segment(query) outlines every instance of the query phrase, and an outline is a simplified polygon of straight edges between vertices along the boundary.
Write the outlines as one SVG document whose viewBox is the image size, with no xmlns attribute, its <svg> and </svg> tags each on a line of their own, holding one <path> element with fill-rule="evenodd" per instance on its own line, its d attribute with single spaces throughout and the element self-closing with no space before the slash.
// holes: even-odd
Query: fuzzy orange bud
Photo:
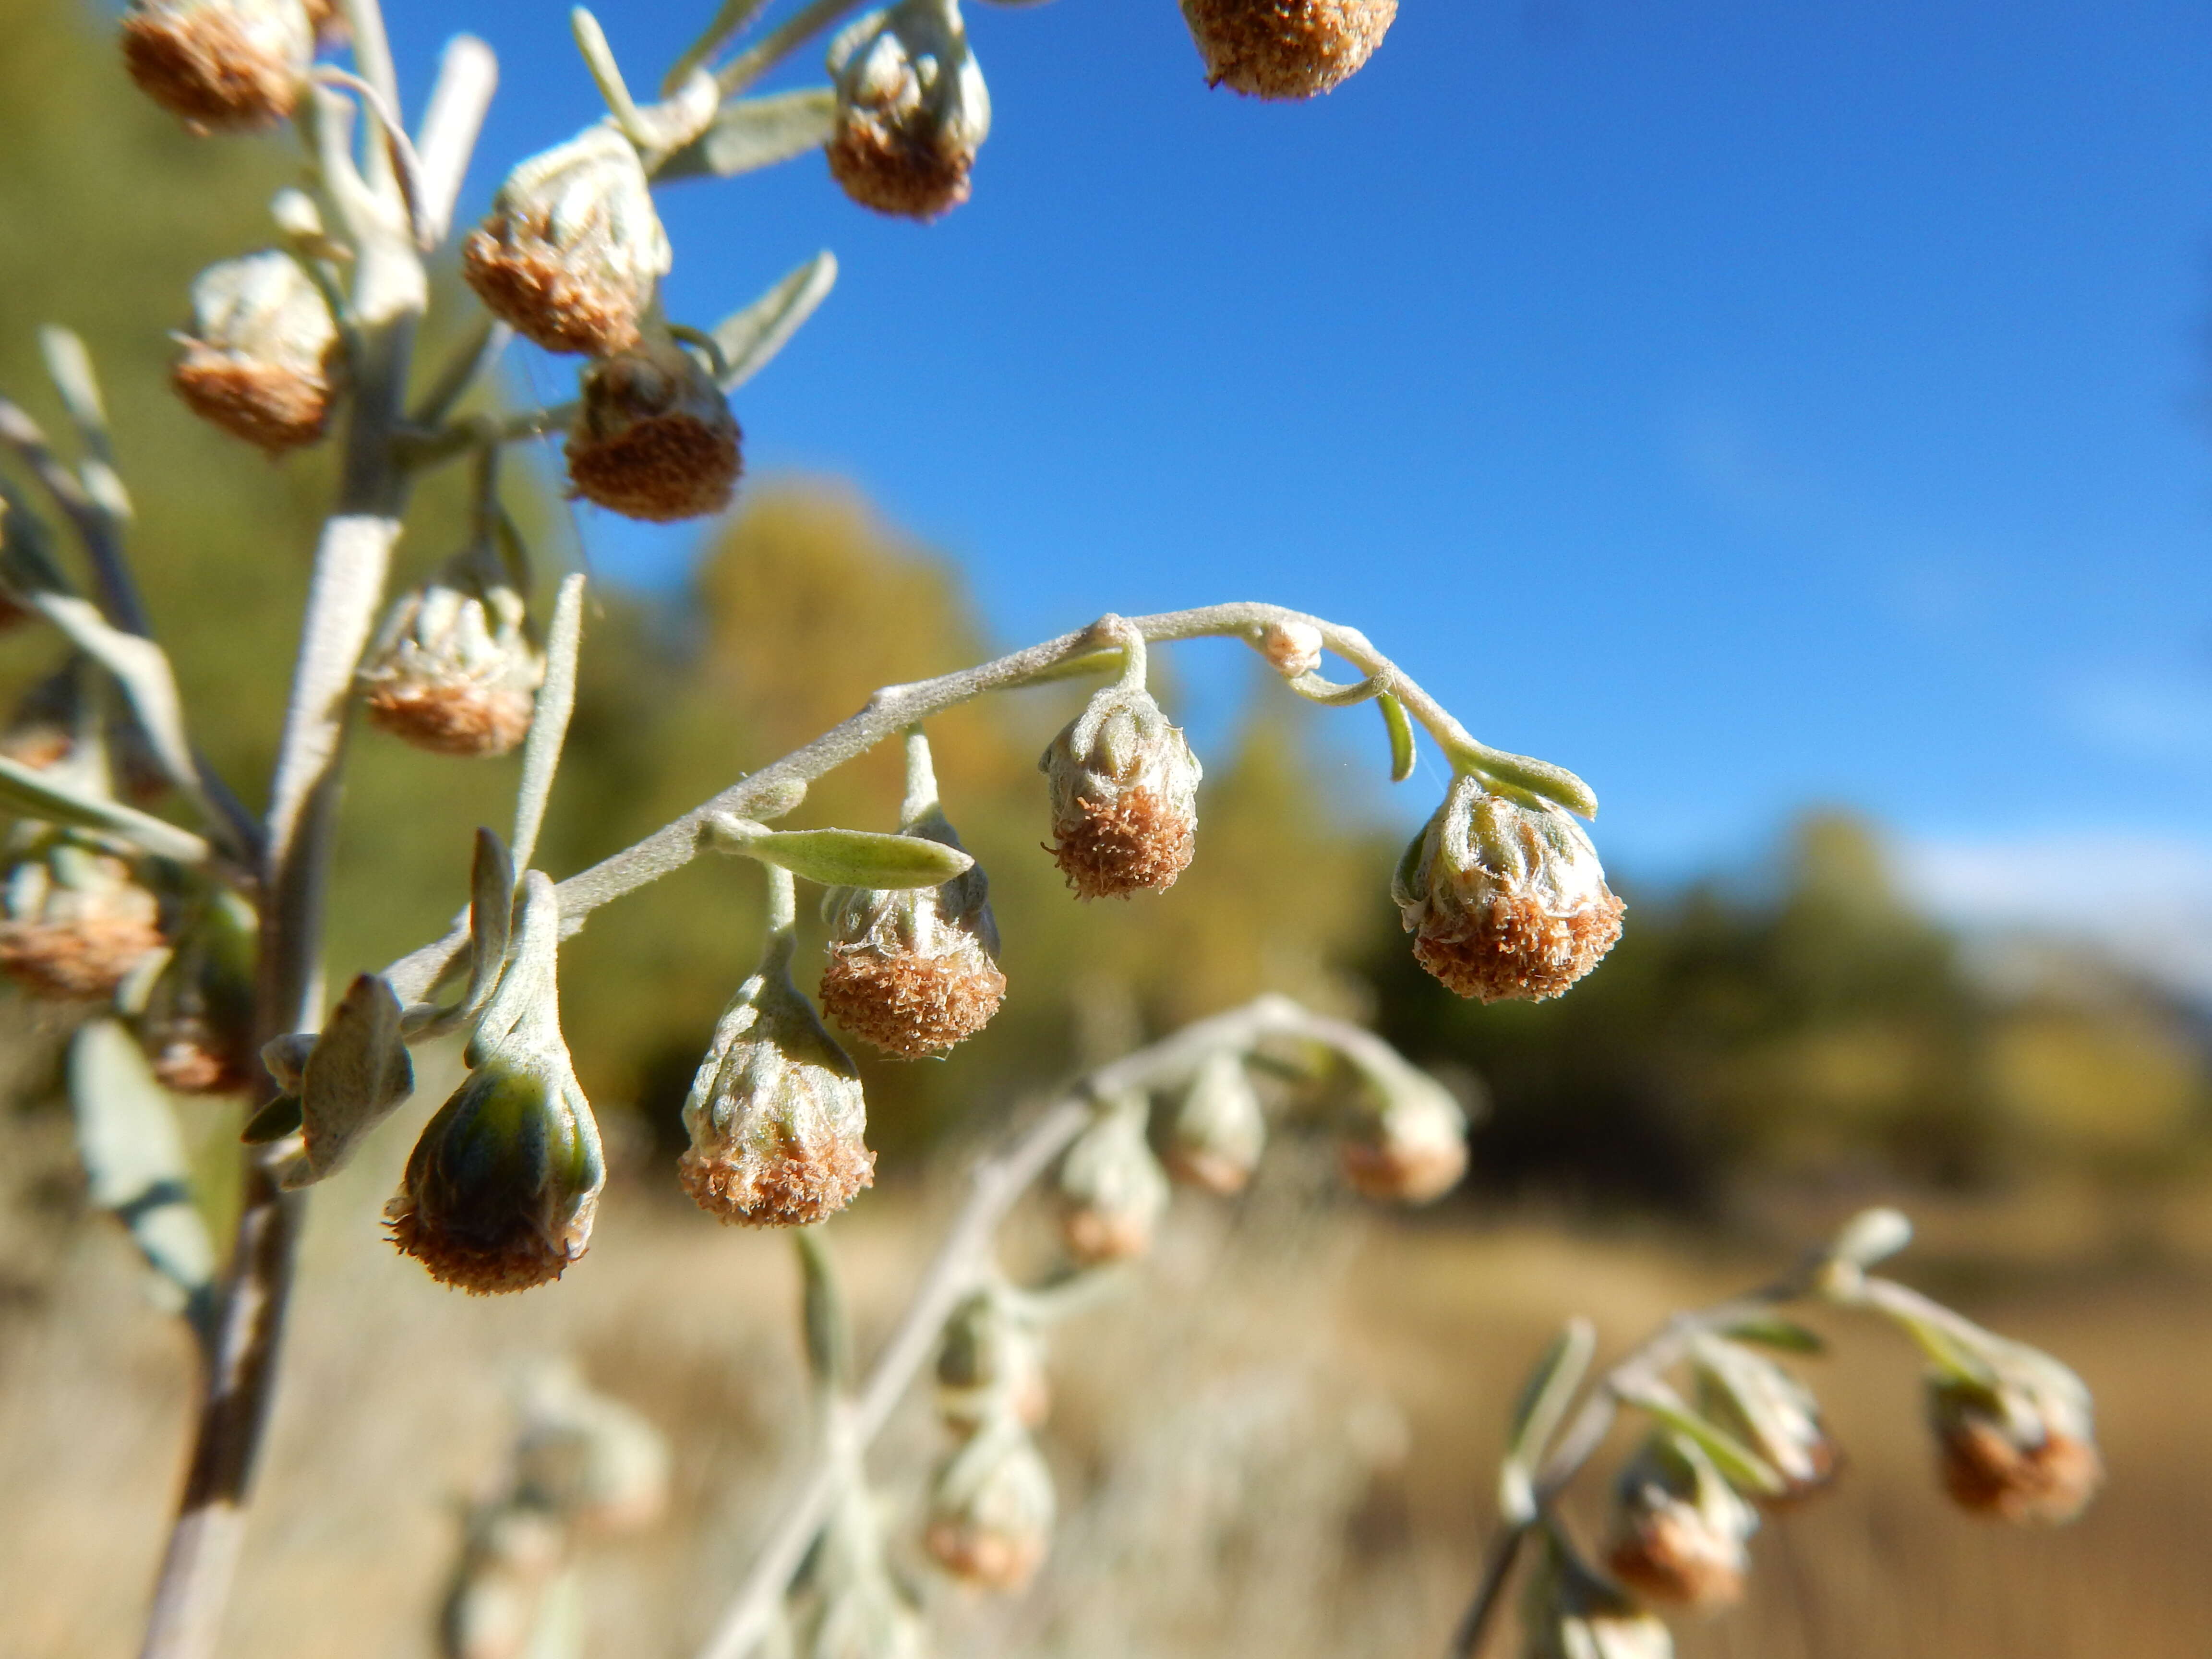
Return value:
<svg viewBox="0 0 2212 1659">
<path fill-rule="evenodd" d="M 1139 683 L 1115 684 L 1096 692 L 1081 715 L 1061 732 L 1039 762 L 1049 784 L 1055 859 L 1076 895 L 1085 899 L 1167 890 L 1188 866 L 1194 854 L 1197 789 L 1203 772 L 1180 729 L 1170 725 L 1155 698 Z"/>
<path fill-rule="evenodd" d="M 1397 0 L 1182 0 L 1183 15 L 1205 62 L 1209 84 L 1270 100 L 1303 100 L 1329 91 L 1362 67 L 1386 34 L 1396 14 Z"/>
<path fill-rule="evenodd" d="M 194 282 L 192 329 L 178 337 L 184 349 L 171 370 L 172 386 L 184 402 L 201 418 L 274 454 L 313 443 L 324 435 L 337 395 L 339 336 L 322 295 L 289 253 L 266 251 L 211 266 Z"/>
<path fill-rule="evenodd" d="M 909 0 L 905 3 L 857 19 L 834 39 L 827 59 L 837 91 L 837 122 L 825 149 L 831 173 L 852 200 L 880 212 L 928 221 L 968 200 L 970 170 L 991 122 L 988 90 L 968 44 L 957 0 Z"/>
<path fill-rule="evenodd" d="M 315 19 L 300 0 L 137 0 L 119 26 L 125 64 L 134 82 L 153 100 L 197 129 L 246 132 L 272 126 L 291 116 L 317 40 Z"/>
<path fill-rule="evenodd" d="M 740 432 L 726 398 L 710 374 L 681 347 L 665 337 L 644 339 L 637 346 L 592 364 L 583 377 L 583 408 L 570 434 L 565 454 L 574 494 L 627 517 L 655 523 L 680 520 L 717 513 L 727 505 L 741 471 Z"/>
</svg>

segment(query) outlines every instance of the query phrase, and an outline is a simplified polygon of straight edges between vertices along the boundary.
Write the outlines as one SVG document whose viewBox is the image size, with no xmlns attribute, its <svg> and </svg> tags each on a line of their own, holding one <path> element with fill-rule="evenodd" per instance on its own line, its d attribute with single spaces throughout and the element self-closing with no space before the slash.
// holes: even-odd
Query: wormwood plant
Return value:
<svg viewBox="0 0 2212 1659">
<path fill-rule="evenodd" d="M 271 204 L 272 245 L 215 265 L 194 283 L 172 384 L 194 413 L 273 454 L 331 440 L 343 450 L 337 498 L 319 539 L 268 811 L 254 817 L 203 763 L 125 554 L 131 515 L 88 357 L 66 331 L 44 337 L 77 453 L 66 460 L 16 405 L 0 401 L 0 430 L 82 556 L 12 487 L 0 500 L 8 602 L 60 630 L 67 653 L 0 739 L 0 791 L 18 816 L 0 920 L 0 963 L 25 989 L 78 1008 L 70 1073 L 94 1197 L 126 1222 L 192 1328 L 204 1370 L 191 1460 L 143 1651 L 155 1659 L 215 1653 L 276 1364 L 302 1203 L 413 1091 L 410 1044 L 461 1036 L 469 1075 L 423 1129 L 386 1213 L 392 1242 L 437 1279 L 473 1293 L 514 1293 L 557 1278 L 586 1252 L 605 1173 L 599 1136 L 560 1032 L 559 950 L 597 908 L 712 850 L 757 863 L 769 894 L 764 952 L 720 1019 L 685 1107 L 682 1186 L 722 1220 L 793 1229 L 805 1267 L 807 1345 L 819 1383 L 818 1454 L 705 1650 L 732 1659 L 778 1640 L 820 1656 L 913 1654 L 923 1638 L 911 1590 L 891 1573 L 863 1458 L 896 1402 L 933 1355 L 948 1445 L 922 1527 L 928 1553 L 957 1579 L 1016 1589 L 1047 1551 L 1054 1495 L 1033 1437 L 1046 1414 L 1045 1331 L 1107 1265 L 1145 1250 L 1177 1176 L 1224 1194 L 1245 1184 L 1276 1117 L 1334 1133 L 1349 1183 L 1370 1197 L 1420 1202 L 1455 1185 L 1466 1164 L 1464 1115 L 1449 1093 L 1368 1033 L 1273 998 L 1202 1023 L 1085 1076 L 977 1168 L 969 1195 L 885 1350 L 857 1377 L 825 1243 L 816 1231 L 873 1179 L 859 1075 L 795 981 L 798 883 L 821 886 L 831 936 L 817 1000 L 852 1037 L 902 1057 L 943 1053 L 984 1025 L 1006 991 L 986 884 L 939 800 L 925 728 L 934 716 L 990 692 L 1101 678 L 1042 757 L 1049 852 L 1082 900 L 1167 890 L 1193 858 L 1201 767 L 1147 686 L 1152 647 L 1206 636 L 1243 641 L 1300 697 L 1380 708 L 1395 779 L 1411 775 L 1418 727 L 1449 763 L 1451 784 L 1396 872 L 1393 894 L 1423 966 L 1462 996 L 1538 1000 L 1563 994 L 1612 946 L 1623 914 L 1577 817 L 1596 800 L 1571 772 L 1484 745 L 1355 629 L 1261 603 L 1117 617 L 959 672 L 879 690 L 850 719 L 623 851 L 557 883 L 532 862 L 574 696 L 584 582 L 569 575 L 540 625 L 532 556 L 502 502 L 500 456 L 518 440 L 561 433 L 571 493 L 631 518 L 690 520 L 725 507 L 742 471 L 731 397 L 813 313 L 836 277 L 826 252 L 710 330 L 667 317 L 659 291 L 673 258 L 653 191 L 824 150 L 839 185 L 873 210 L 927 220 L 964 202 L 990 106 L 956 0 L 907 0 L 844 22 L 854 0 L 729 1 L 641 104 L 587 11 L 572 20 L 608 118 L 511 171 L 458 258 L 483 313 L 447 362 L 419 369 L 413 348 L 496 69 L 482 42 L 455 39 L 412 129 L 374 0 L 137 0 L 120 24 L 122 58 L 141 88 L 199 132 L 293 126 L 302 173 Z M 1752 1344 L 1802 1340 L 1771 1308 L 1809 1295 L 1889 1315 L 1924 1349 L 1948 1486 L 1967 1505 L 2033 1521 L 2070 1516 L 2098 1479 L 2086 1396 L 2069 1371 L 1864 1271 L 1900 1234 L 1876 1215 L 1777 1287 L 1672 1325 L 1601 1378 L 1561 1435 L 1592 1341 L 1573 1327 L 1532 1383 L 1505 1467 L 1504 1526 L 1460 1645 L 1471 1652 L 1524 1541 L 1540 1543 L 1526 1630 L 1531 1652 L 1613 1656 L 1667 1650 L 1644 1601 L 1711 1602 L 1735 1588 L 1757 1508 L 1817 1486 L 1834 1465 L 1809 1395 Z M 404 740 L 453 757 L 523 751 L 511 833 L 477 832 L 468 902 L 447 935 L 324 999 L 319 928 L 354 711 Z M 570 1530 L 623 1505 L 585 1475 L 650 1464 L 631 1423 L 553 1388 L 509 1492 L 473 1524 L 448 1647 L 487 1659 L 472 1630 L 529 1631 Z M 1182 0 L 1210 80 L 1262 97 L 1310 97 L 1358 70 L 1393 20 L 1395 0 Z M 245 1182 L 234 1240 L 222 1271 L 185 1180 L 171 1094 L 244 1099 Z M 1653 1426 L 1622 1481 L 1609 1577 L 1582 1562 L 1552 1506 L 1626 1404 Z M 777 830 L 818 777 L 890 741 L 904 744 L 907 784 L 893 830 Z M 447 464 L 471 470 L 474 509 L 467 543 L 396 599 L 387 592 L 414 483 Z M 1018 1286 L 994 1265 L 998 1223 L 1048 1173 L 1060 1210 L 1065 1270 Z M 514 334 L 581 361 L 573 402 L 513 412 L 485 390 Z M 770 69 L 832 27 L 824 88 L 752 95 Z"/>
</svg>

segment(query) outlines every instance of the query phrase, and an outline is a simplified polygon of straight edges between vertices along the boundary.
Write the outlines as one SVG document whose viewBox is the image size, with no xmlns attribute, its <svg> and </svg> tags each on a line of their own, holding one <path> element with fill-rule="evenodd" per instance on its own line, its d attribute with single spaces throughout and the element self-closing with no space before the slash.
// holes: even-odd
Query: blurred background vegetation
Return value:
<svg viewBox="0 0 2212 1659">
<path fill-rule="evenodd" d="M 1399 842 L 1372 752 L 1352 750 L 1255 675 L 1250 706 L 1208 763 L 1199 861 L 1164 900 L 1079 906 L 1050 866 L 1036 755 L 1075 701 L 1065 687 L 961 711 L 936 732 L 948 810 L 992 875 L 1012 991 L 993 1027 L 945 1064 L 867 1064 L 872 1136 L 891 1187 L 1081 1060 L 1272 988 L 1368 1020 L 1479 1106 L 1474 1183 L 1442 1218 L 1495 1224 L 1501 1200 L 1632 1230 L 1663 1218 L 1672 1268 L 1627 1246 L 1528 1275 L 1528 1242 L 1452 1240 L 1285 1289 L 1279 1322 L 1170 1353 L 1188 1319 L 1146 1340 L 1133 1307 L 1070 1425 L 1108 1423 L 1116 1379 L 1308 1366 L 1316 1389 L 1409 1400 L 1416 1443 L 1445 1448 L 1436 1467 L 1406 1466 L 1388 1411 L 1347 1465 L 1316 1513 L 1362 1579 L 1368 1650 L 1396 1650 L 1449 1622 L 1496 1412 L 1550 1320 L 1579 1304 L 1646 1320 L 1713 1278 L 1711 1239 L 1796 1239 L 1863 1194 L 1917 1194 L 1958 1263 L 2041 1249 L 2074 1274 L 2092 1257 L 2132 1260 L 2204 1232 L 2181 1224 L 2212 1157 L 2212 1063 L 2206 1016 L 2098 957 L 2059 945 L 1953 939 L 1914 910 L 1887 867 L 1880 828 L 1838 809 L 1808 811 L 1765 864 L 1665 891 L 1620 883 L 1632 907 L 1623 944 L 1572 997 L 1542 1006 L 1473 1007 L 1445 994 L 1411 963 L 1386 891 Z M 684 1288 L 720 1237 L 666 1209 L 678 1109 L 714 1018 L 757 949 L 757 884 L 748 866 L 708 860 L 599 915 L 567 953 L 565 1024 L 584 1081 L 620 1152 L 603 1290 L 494 1314 L 382 1273 L 368 1172 L 328 1206 L 321 1263 L 345 1289 L 350 1328 L 310 1296 L 299 1395 L 337 1400 L 398 1340 L 447 1358 L 392 1395 L 390 1422 L 326 1441 L 276 1492 L 309 1530 L 262 1545 L 242 1604 L 273 1652 L 305 1653 L 281 1585 L 384 1608 L 385 1578 L 331 1568 L 310 1497 L 382 1474 L 398 1446 L 430 1471 L 378 1524 L 404 1528 L 410 1587 L 447 1547 L 434 1513 L 498 1413 L 495 1390 L 458 1369 L 508 1340 L 574 1345 L 618 1376 L 648 1337 L 665 1361 L 634 1380 L 688 1453 L 702 1550 L 731 1554 L 751 1517 L 710 1481 L 764 1479 L 779 1399 L 751 1343 L 774 1304 L 724 1327 Z M 0 1 L 0 385 L 59 429 L 36 359 L 35 325 L 64 321 L 86 337 L 102 370 L 140 522 L 134 544 L 151 608 L 217 767 L 252 804 L 265 787 L 328 459 L 311 453 L 275 465 L 194 422 L 164 390 L 169 346 L 149 319 L 180 319 L 194 273 L 265 240 L 264 204 L 289 165 L 281 143 L 196 145 L 129 91 L 87 14 L 51 0 Z M 540 860 L 558 875 L 583 867 L 852 712 L 872 688 L 958 666 L 992 649 L 952 561 L 900 535 L 848 483 L 753 480 L 678 593 L 596 590 L 578 710 Z M 92 1317 L 78 1337 L 56 1315 L 127 1302 L 128 1254 L 86 1212 L 53 1075 L 62 1030 L 9 996 L 0 1013 L 0 1405 L 18 1489 L 70 1494 L 60 1527 L 8 1546 L 19 1565 L 107 1559 L 109 1524 L 130 1513 L 132 1560 L 157 1548 L 182 1357 Z M 328 963 L 334 977 L 381 963 L 439 932 L 463 899 L 471 826 L 507 819 L 514 764 L 453 763 L 358 733 Z M 2190 1377 L 2202 1297 L 2160 1304 L 2127 1329 L 2076 1277 L 2024 1316 L 2108 1345 L 2079 1358 L 2093 1381 Z M 1889 1626 L 1820 1646 L 1785 1620 L 1791 1652 L 2082 1652 L 2056 1636 L 2148 1605 L 2118 1589 L 2089 1608 L 2019 1626 L 2010 1647 L 1905 1644 Z M 880 754 L 819 786 L 796 822 L 890 827 L 896 757 Z M 1853 1572 L 1942 1606 L 1948 1583 L 1892 1577 L 1917 1528 L 1876 1502 L 1844 1523 Z M 2098 1548 L 2117 1585 L 2203 1510 L 2153 1483 Z M 86 1399 L 131 1423 L 95 1473 L 40 1462 Z M 460 480 L 432 481 L 402 559 L 416 574 L 452 550 Z M 612 1595 L 696 1628 L 712 1596 L 665 1601 L 673 1566 L 639 1555 Z M 550 564 L 575 544 L 567 507 L 518 467 L 514 492 Z M 1110 1497 L 1114 1448 L 1158 1448 L 1159 1419 L 1099 1433 L 1070 1490 Z M 0 640 L 0 696 L 13 696 L 54 665 L 55 641 L 25 628 Z M 1348 1316 L 1372 1364 L 1350 1376 L 1315 1360 L 1316 1331 Z M 228 1167 L 231 1120 L 192 1105 L 211 1181 Z M 1793 1581 L 1845 1630 L 1863 1601 L 1817 1575 Z M 2179 1448 L 2148 1404 L 2115 1460 Z M 1300 1396 L 1282 1407 L 1299 1436 L 1352 1408 Z M 1480 1373 L 1478 1424 L 1452 1379 Z M 1229 1417 L 1273 1408 L 1230 1391 Z M 1047 1609 L 1100 1593 L 1080 1578 Z"/>
</svg>

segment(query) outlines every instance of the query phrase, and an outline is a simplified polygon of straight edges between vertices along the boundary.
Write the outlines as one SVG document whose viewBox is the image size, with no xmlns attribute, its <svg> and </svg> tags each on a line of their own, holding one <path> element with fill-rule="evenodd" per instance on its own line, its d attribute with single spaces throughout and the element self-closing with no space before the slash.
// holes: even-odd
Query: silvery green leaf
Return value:
<svg viewBox="0 0 2212 1659">
<path fill-rule="evenodd" d="M 208 1315 L 216 1259 L 203 1219 L 191 1199 L 186 1160 L 169 1097 L 153 1077 L 137 1041 L 119 1021 L 101 1018 L 82 1026 L 72 1041 L 68 1069 L 80 1154 L 88 1175 L 91 1200 L 123 1221 L 178 1304 L 198 1327 Z"/>
<path fill-rule="evenodd" d="M 1898 1253 L 1910 1243 L 1913 1231 L 1909 1218 L 1894 1208 L 1877 1207 L 1860 1212 L 1844 1225 L 1828 1249 L 1829 1259 L 1863 1269 Z"/>
<path fill-rule="evenodd" d="M 1518 756 L 1471 742 L 1455 748 L 1453 758 L 1488 781 L 1534 794 L 1584 817 L 1595 817 L 1599 807 L 1595 794 L 1584 781 L 1568 769 L 1530 757 Z"/>
<path fill-rule="evenodd" d="M 1589 1320 L 1578 1318 L 1570 1321 L 1531 1373 L 1518 1401 L 1510 1422 L 1508 1449 L 1500 1474 L 1500 1510 L 1508 1524 L 1521 1525 L 1534 1520 L 1538 1511 L 1534 1481 L 1547 1450 L 1585 1375 L 1595 1350 L 1595 1333 Z"/>
<path fill-rule="evenodd" d="M 378 975 L 359 975 L 328 1019 L 304 1067 L 301 1103 L 307 1159 L 286 1182 L 297 1188 L 320 1181 L 343 1167 L 362 1139 L 413 1091 L 412 1065 L 401 1036 L 401 1006 L 389 985 Z"/>
<path fill-rule="evenodd" d="M 705 176 L 727 177 L 776 165 L 823 145 L 833 134 L 836 109 L 835 92 L 827 87 L 797 90 L 725 103 L 704 134 L 666 158 L 655 171 L 656 179 L 668 180 Z"/>
<path fill-rule="evenodd" d="M 793 1230 L 803 1270 L 803 1322 L 809 1367 L 817 1385 L 838 1395 L 849 1386 L 852 1370 L 852 1337 L 848 1317 L 836 1265 L 818 1226 L 804 1226 Z"/>
<path fill-rule="evenodd" d="M 1799 1323 L 1775 1314 L 1746 1318 L 1727 1327 L 1721 1334 L 1735 1340 L 1791 1352 L 1811 1354 L 1825 1352 L 1826 1344 L 1819 1335 Z"/>
<path fill-rule="evenodd" d="M 70 789 L 48 774 L 0 756 L 0 805 L 22 817 L 115 835 L 150 854 L 190 866 L 205 863 L 211 848 L 204 838 L 130 806 Z"/>
<path fill-rule="evenodd" d="M 471 897 L 470 915 L 471 967 L 464 1006 L 471 1012 L 480 1009 L 504 963 L 511 938 L 514 898 L 515 874 L 512 859 L 500 838 L 489 830 L 480 828 L 477 833 L 471 872 Z"/>
<path fill-rule="evenodd" d="M 771 361 L 829 294 L 836 279 L 838 268 L 835 256 L 825 250 L 794 270 L 750 306 L 727 318 L 712 331 L 725 365 L 719 384 L 726 392 L 733 391 Z"/>
<path fill-rule="evenodd" d="M 289 1093 L 277 1096 L 254 1113 L 240 1133 L 240 1140 L 248 1145 L 265 1145 L 300 1131 L 304 1120 L 300 1096 Z"/>
<path fill-rule="evenodd" d="M 1390 780 L 1395 783 L 1406 781 L 1413 775 L 1417 760 L 1414 733 L 1404 705 L 1396 696 L 1386 692 L 1377 698 L 1390 745 L 1391 761 Z"/>
<path fill-rule="evenodd" d="M 823 885 L 885 890 L 904 890 L 939 886 L 966 872 L 975 862 L 968 854 L 926 837 L 835 829 L 778 832 L 748 820 L 716 819 L 714 830 L 724 848 Z"/>
<path fill-rule="evenodd" d="M 1766 1461 L 1733 1436 L 1683 1403 L 1670 1389 L 1654 1388 L 1624 1395 L 1626 1400 L 1697 1445 L 1729 1483 L 1743 1491 L 1770 1495 L 1778 1494 L 1787 1488 L 1780 1475 Z"/>
<path fill-rule="evenodd" d="M 532 726 L 524 746 L 522 775 L 518 793 L 512 866 L 526 868 L 531 865 L 574 705 L 585 577 L 580 572 L 565 577 L 558 590 L 547 635 L 545 674 L 536 697 Z"/>
</svg>

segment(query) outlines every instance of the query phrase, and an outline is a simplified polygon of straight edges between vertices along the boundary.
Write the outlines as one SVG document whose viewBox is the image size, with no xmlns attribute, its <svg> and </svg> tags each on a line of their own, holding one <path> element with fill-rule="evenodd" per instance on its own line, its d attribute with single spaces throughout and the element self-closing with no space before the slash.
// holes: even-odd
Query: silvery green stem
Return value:
<svg viewBox="0 0 2212 1659">
<path fill-rule="evenodd" d="M 1018 1200 L 1094 1118 L 1097 1102 L 1138 1091 L 1167 1087 L 1187 1079 L 1207 1054 L 1223 1048 L 1248 1048 L 1267 1036 L 1299 1036 L 1358 1054 L 1380 1041 L 1357 1026 L 1310 1012 L 1286 998 L 1269 994 L 1238 1009 L 1197 1023 L 1092 1072 L 972 1169 L 968 1199 L 926 1268 L 907 1310 L 848 1411 L 835 1414 L 836 1431 L 818 1448 L 809 1473 L 756 1553 L 751 1566 L 700 1654 L 700 1659 L 746 1659 L 769 1629 L 788 1587 L 829 1516 L 851 1469 L 883 1429 L 916 1375 L 928 1364 L 947 1318 L 992 1272 L 992 1237 Z"/>
<path fill-rule="evenodd" d="M 765 7 L 768 0 L 725 0 L 705 31 L 678 58 L 660 83 L 663 96 L 672 95 L 694 70 L 707 63 L 723 44 L 744 31 Z"/>
<path fill-rule="evenodd" d="M 1271 623 L 1296 623 L 1316 629 L 1330 648 L 1360 669 L 1378 691 L 1389 691 L 1447 750 L 1480 747 L 1437 702 L 1356 630 L 1269 604 L 1237 603 L 1132 618 L 1115 617 L 967 670 L 876 691 L 861 711 L 811 743 L 747 777 L 644 839 L 559 884 L 565 935 L 580 930 L 591 911 L 689 863 L 708 843 L 712 822 L 720 817 L 765 821 L 791 811 L 808 785 L 916 723 L 983 696 L 1086 672 L 1121 671 L 1126 664 L 1126 629 L 1151 642 L 1211 637 L 1255 639 Z M 448 936 L 391 964 L 384 972 L 404 1003 L 420 1001 L 467 949 L 467 927 L 459 925 Z"/>
<path fill-rule="evenodd" d="M 338 503 L 319 540 L 264 830 L 256 1044 L 320 1024 L 316 969 L 353 674 L 380 605 L 404 503 L 406 477 L 394 459 L 415 324 L 428 298 L 409 214 L 380 144 L 371 144 L 368 196 L 347 198 L 358 264 L 351 305 L 357 345 Z M 270 1401 L 303 1199 L 278 1188 L 272 1152 L 249 1148 L 233 1257 L 218 1307 L 184 1492 L 156 1587 L 141 1659 L 212 1659 L 239 1553 L 255 1464 Z M 399 102 L 376 0 L 349 0 L 346 9 L 363 75 L 394 112 Z"/>
<path fill-rule="evenodd" d="M 812 0 L 734 58 L 716 75 L 726 97 L 744 91 L 800 46 L 860 5 L 863 0 Z"/>
</svg>

